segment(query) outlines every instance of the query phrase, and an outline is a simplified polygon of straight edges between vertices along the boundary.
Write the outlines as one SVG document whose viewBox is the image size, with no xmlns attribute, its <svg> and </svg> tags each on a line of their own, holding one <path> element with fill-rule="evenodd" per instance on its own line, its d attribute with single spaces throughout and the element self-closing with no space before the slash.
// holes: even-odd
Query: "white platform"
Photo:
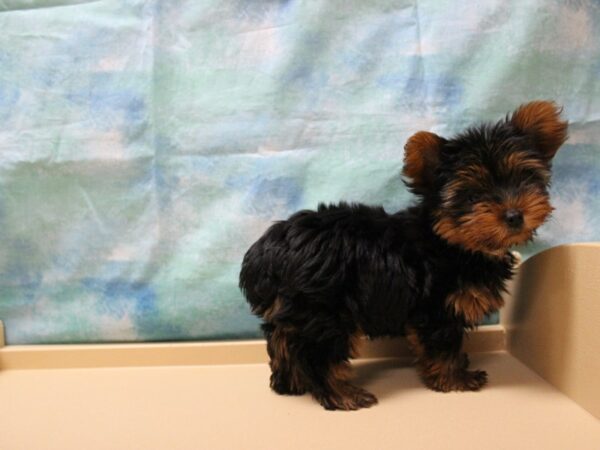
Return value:
<svg viewBox="0 0 600 450">
<path fill-rule="evenodd" d="M 190 449 L 214 450 L 359 449 L 459 449 L 600 450 L 600 422 L 570 399 L 552 387 L 510 355 L 500 352 L 472 356 L 473 366 L 487 370 L 491 380 L 486 389 L 476 393 L 436 393 L 422 387 L 413 368 L 397 359 L 361 360 L 356 366 L 357 382 L 379 396 L 380 404 L 370 409 L 356 412 L 327 412 L 309 397 L 284 397 L 273 394 L 268 387 L 268 367 L 264 364 L 171 367 L 9 370 L 0 372 L 0 450 L 160 449 L 165 450 Z"/>
</svg>

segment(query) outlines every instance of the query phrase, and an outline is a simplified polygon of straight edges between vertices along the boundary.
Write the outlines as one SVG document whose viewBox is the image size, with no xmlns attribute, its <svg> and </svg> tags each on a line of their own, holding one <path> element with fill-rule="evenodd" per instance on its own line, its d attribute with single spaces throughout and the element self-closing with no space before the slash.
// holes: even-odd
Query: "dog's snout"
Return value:
<svg viewBox="0 0 600 450">
<path fill-rule="evenodd" d="M 517 209 L 509 209 L 504 213 L 504 218 L 506 222 L 511 228 L 516 229 L 521 228 L 523 224 L 524 220 L 523 219 L 523 215 L 521 211 Z"/>
</svg>

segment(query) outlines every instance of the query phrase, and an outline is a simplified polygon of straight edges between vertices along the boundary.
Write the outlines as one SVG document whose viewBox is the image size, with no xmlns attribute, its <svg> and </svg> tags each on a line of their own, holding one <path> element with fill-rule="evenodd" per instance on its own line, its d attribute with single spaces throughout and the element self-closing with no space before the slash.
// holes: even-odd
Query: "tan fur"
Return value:
<svg viewBox="0 0 600 450">
<path fill-rule="evenodd" d="M 339 382 L 344 382 L 349 380 L 351 376 L 351 368 L 349 362 L 343 362 L 338 364 L 332 365 L 329 371 L 328 376 L 328 382 L 333 386 L 339 384 Z"/>
<path fill-rule="evenodd" d="M 460 358 L 450 359 L 439 358 L 424 360 L 418 367 L 419 374 L 427 386 L 433 390 L 445 392 L 454 391 L 469 391 L 478 390 L 484 385 L 487 380 L 485 373 L 478 371 L 470 371 L 463 368 Z"/>
<path fill-rule="evenodd" d="M 495 295 L 485 287 L 468 287 L 452 294 L 447 297 L 446 302 L 446 306 L 452 310 L 455 315 L 464 317 L 467 323 L 474 325 L 480 323 L 486 314 L 497 310 L 503 306 L 504 302 L 501 296 Z"/>
<path fill-rule="evenodd" d="M 270 358 L 270 366 L 273 372 L 284 370 L 288 373 L 289 377 L 290 386 L 292 390 L 300 391 L 305 389 L 303 378 L 304 378 L 298 366 L 290 361 L 288 341 L 288 331 L 283 327 L 277 327 L 274 331 L 268 343 Z"/>
<path fill-rule="evenodd" d="M 367 391 L 363 389 L 353 385 L 348 381 L 351 376 L 351 369 L 348 361 L 330 366 L 326 381 L 328 386 L 328 390 L 326 394 L 321 397 L 320 401 L 325 404 L 336 409 L 347 410 L 354 410 L 371 406 L 377 403 L 377 398 Z"/>
<path fill-rule="evenodd" d="M 405 330 L 405 334 L 408 346 L 411 351 L 418 358 L 422 357 L 425 350 L 423 345 L 420 340 L 417 332 L 415 328 L 407 326 Z"/>
<path fill-rule="evenodd" d="M 490 175 L 488 171 L 484 166 L 476 164 L 472 164 L 465 167 L 461 167 L 456 173 L 457 176 L 463 186 L 471 184 L 475 186 L 479 186 L 486 182 L 489 179 Z"/>
<path fill-rule="evenodd" d="M 282 366 L 286 365 L 289 360 L 289 354 L 288 349 L 287 336 L 285 332 L 282 327 L 277 327 L 274 331 L 269 341 L 270 348 L 271 354 L 271 366 L 274 371 L 278 370 Z"/>
<path fill-rule="evenodd" d="M 358 329 L 354 334 L 350 336 L 350 354 L 351 358 L 356 358 L 358 357 L 360 348 L 363 341 L 364 335 L 365 334 L 361 331 L 363 330 Z"/>
<path fill-rule="evenodd" d="M 523 131 L 532 134 L 538 143 L 540 149 L 548 159 L 551 159 L 559 148 L 565 141 L 567 137 L 567 130 L 568 122 L 560 120 L 561 109 L 553 102 L 547 101 L 534 101 L 523 105 L 518 108 L 511 117 L 511 123 Z"/>
<path fill-rule="evenodd" d="M 472 371 L 466 370 L 468 363 L 468 357 L 464 354 L 440 356 L 433 358 L 427 356 L 425 352 L 425 348 L 419 337 L 415 328 L 407 326 L 405 330 L 406 339 L 411 350 L 416 358 L 416 365 L 419 375 L 425 384 L 430 388 L 437 391 L 447 392 L 455 390 L 462 391 L 478 390 L 484 385 L 487 379 L 485 373 L 480 371 Z"/>
<path fill-rule="evenodd" d="M 546 196 L 538 192 L 525 192 L 516 196 L 505 199 L 504 203 L 482 202 L 474 204 L 470 213 L 461 217 L 459 223 L 450 217 L 440 213 L 437 220 L 434 224 L 434 231 L 449 242 L 456 245 L 460 245 L 469 250 L 483 252 L 501 258 L 511 246 L 522 243 L 531 238 L 533 231 L 543 223 L 553 210 Z M 515 233 L 506 226 L 503 216 L 505 211 L 512 208 L 522 211 L 525 224 L 520 232 Z"/>
<path fill-rule="evenodd" d="M 278 313 L 281 310 L 282 306 L 282 301 L 280 297 L 277 297 L 274 301 L 272 305 L 267 309 L 265 311 L 262 315 L 265 321 L 269 322 L 273 320 L 273 319 Z"/>
<path fill-rule="evenodd" d="M 433 182 L 433 176 L 434 170 L 438 163 L 438 153 L 443 141 L 440 137 L 430 132 L 420 131 L 409 138 L 405 146 L 403 174 L 411 179 L 414 186 L 418 188 L 422 188 L 427 186 Z"/>
<path fill-rule="evenodd" d="M 550 178 L 550 173 L 545 165 L 540 160 L 529 158 L 521 152 L 513 152 L 504 158 L 504 168 L 508 173 L 526 169 L 535 171 L 539 174 L 542 174 L 546 180 Z"/>
</svg>

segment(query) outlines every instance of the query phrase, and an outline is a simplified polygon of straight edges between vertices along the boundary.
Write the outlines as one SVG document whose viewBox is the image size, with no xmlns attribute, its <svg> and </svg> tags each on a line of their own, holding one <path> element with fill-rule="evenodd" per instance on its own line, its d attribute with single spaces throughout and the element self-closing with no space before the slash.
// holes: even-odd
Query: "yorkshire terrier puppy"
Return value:
<svg viewBox="0 0 600 450">
<path fill-rule="evenodd" d="M 350 359 L 359 336 L 405 336 L 416 357 L 416 366 L 425 386 L 440 392 L 479 390 L 487 381 L 486 371 L 468 370 L 469 360 L 461 350 L 464 332 L 501 307 L 505 283 L 512 275 L 514 260 L 508 248 L 529 241 L 551 213 L 548 190 L 552 157 L 567 138 L 567 123 L 560 118 L 560 110 L 553 102 L 536 101 L 523 105 L 498 123 L 476 126 L 449 140 L 422 130 L 411 137 L 405 145 L 403 176 L 408 187 L 418 198 L 416 205 L 391 215 L 381 208 L 356 204 L 320 205 L 316 211 L 303 210 L 271 226 L 245 254 L 240 275 L 240 286 L 254 313 L 262 318 L 272 373 L 269 386 L 279 394 L 299 395 L 309 391 L 326 409 L 354 410 L 376 404 L 376 396 L 350 383 Z"/>
</svg>

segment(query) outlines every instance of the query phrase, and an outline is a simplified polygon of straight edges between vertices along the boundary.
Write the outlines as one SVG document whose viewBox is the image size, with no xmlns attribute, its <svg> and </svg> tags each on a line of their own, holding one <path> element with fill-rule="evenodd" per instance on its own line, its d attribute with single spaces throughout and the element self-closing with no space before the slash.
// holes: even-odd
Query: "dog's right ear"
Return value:
<svg viewBox="0 0 600 450">
<path fill-rule="evenodd" d="M 562 109 L 552 101 L 534 101 L 529 103 L 521 105 L 510 117 L 510 123 L 518 129 L 532 137 L 538 149 L 544 158 L 551 160 L 557 151 L 567 138 L 567 134 L 568 122 L 561 119 L 561 115 Z"/>
<path fill-rule="evenodd" d="M 405 152 L 404 157 L 403 175 L 409 179 L 405 181 L 414 193 L 423 193 L 433 186 L 435 171 L 439 164 L 440 158 L 440 152 L 442 147 L 447 140 L 433 133 L 425 131 L 420 131 L 409 138 L 404 148 Z"/>
</svg>

